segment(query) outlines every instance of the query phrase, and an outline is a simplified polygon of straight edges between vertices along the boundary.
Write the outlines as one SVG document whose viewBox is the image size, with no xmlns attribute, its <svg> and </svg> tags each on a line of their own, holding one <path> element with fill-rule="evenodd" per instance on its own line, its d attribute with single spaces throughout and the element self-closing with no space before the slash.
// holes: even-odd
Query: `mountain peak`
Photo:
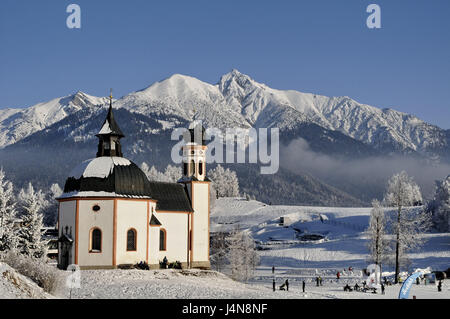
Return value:
<svg viewBox="0 0 450 319">
<path fill-rule="evenodd" d="M 228 95 L 232 93 L 239 95 L 242 95 L 244 91 L 259 85 L 260 84 L 255 81 L 248 75 L 242 73 L 236 69 L 232 69 L 232 71 L 223 75 L 220 79 L 218 85 L 220 90 L 224 95 Z"/>
</svg>

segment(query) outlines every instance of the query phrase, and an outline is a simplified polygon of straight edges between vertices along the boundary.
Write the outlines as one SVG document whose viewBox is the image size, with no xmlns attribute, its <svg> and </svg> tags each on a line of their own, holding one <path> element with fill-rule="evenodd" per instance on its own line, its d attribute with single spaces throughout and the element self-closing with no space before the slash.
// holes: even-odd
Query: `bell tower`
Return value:
<svg viewBox="0 0 450 319">
<path fill-rule="evenodd" d="M 188 130 L 184 136 L 185 144 L 182 148 L 183 152 L 183 179 L 191 180 L 204 181 L 206 177 L 206 152 L 207 148 L 205 138 L 205 130 L 202 125 L 201 121 L 193 121 L 190 125 Z"/>
<path fill-rule="evenodd" d="M 205 130 L 201 122 L 194 120 L 190 125 L 184 136 L 185 145 L 182 147 L 183 153 L 183 176 L 179 182 L 185 184 L 194 212 L 190 215 L 189 228 L 190 226 L 189 253 L 189 267 L 210 268 L 210 258 L 209 254 L 210 238 L 210 181 L 206 175 L 206 152 L 207 148 L 205 134 Z"/>
<path fill-rule="evenodd" d="M 101 129 L 97 135 L 96 135 L 99 139 L 97 157 L 108 156 L 112 156 L 123 157 L 122 148 L 121 149 L 120 139 L 124 137 L 124 135 L 115 120 L 112 109 L 112 102 L 113 98 L 111 89 L 110 98 L 110 104 L 107 116 L 103 124 Z"/>
</svg>

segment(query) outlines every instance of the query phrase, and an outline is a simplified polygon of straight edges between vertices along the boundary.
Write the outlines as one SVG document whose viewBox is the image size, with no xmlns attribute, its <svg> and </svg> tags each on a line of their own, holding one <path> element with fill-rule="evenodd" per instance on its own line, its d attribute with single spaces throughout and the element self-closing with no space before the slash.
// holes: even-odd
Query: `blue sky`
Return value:
<svg viewBox="0 0 450 319">
<path fill-rule="evenodd" d="M 190 75 L 210 83 L 216 83 L 221 75 L 235 68 L 259 81 L 277 89 L 292 89 L 331 96 L 349 96 L 361 102 L 380 107 L 388 107 L 414 114 L 431 123 L 450 130 L 450 0 L 406 0 L 386 1 L 344 0 L 274 1 L 238 0 L 219 1 L 211 0 L 169 1 L 131 0 L 127 1 L 85 0 L 42 0 L 38 1 L 2 0 L 0 4 L 0 107 L 24 107 L 81 90 L 92 95 L 107 96 L 111 86 L 117 97 L 148 86 L 175 73 Z M 382 28 L 377 31 L 366 28 L 366 6 L 371 3 L 380 4 L 382 12 Z M 82 6 L 82 27 L 79 31 L 66 28 L 66 8 L 71 2 Z"/>
</svg>

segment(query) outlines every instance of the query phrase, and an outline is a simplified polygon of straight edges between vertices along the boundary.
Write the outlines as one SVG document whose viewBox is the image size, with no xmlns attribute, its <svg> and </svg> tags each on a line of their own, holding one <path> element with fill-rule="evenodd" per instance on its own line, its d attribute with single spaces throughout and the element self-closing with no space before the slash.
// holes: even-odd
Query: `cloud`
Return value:
<svg viewBox="0 0 450 319">
<path fill-rule="evenodd" d="M 400 156 L 378 157 L 354 159 L 348 158 L 340 158 L 312 151 L 307 142 L 301 137 L 290 142 L 288 146 L 281 147 L 280 152 L 280 160 L 281 166 L 286 168 L 295 173 L 307 173 L 318 178 L 323 181 L 343 190 L 368 202 L 373 198 L 381 198 L 389 178 L 395 173 L 405 170 L 418 184 L 422 191 L 424 198 L 432 198 L 434 189 L 434 181 L 438 179 L 442 179 L 450 173 L 450 165 L 446 164 L 428 163 L 422 160 Z"/>
</svg>

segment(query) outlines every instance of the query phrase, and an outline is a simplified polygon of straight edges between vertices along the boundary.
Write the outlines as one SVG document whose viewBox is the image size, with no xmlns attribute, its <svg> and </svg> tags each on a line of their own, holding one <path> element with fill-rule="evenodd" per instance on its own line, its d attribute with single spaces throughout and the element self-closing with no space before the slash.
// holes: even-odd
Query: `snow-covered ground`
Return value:
<svg viewBox="0 0 450 319">
<path fill-rule="evenodd" d="M 199 299 L 220 298 L 244 299 L 273 298 L 362 298 L 366 299 L 383 298 L 397 298 L 400 289 L 400 285 L 386 287 L 386 295 L 358 292 L 344 292 L 343 287 L 348 283 L 352 288 L 356 283 L 361 284 L 364 279 L 360 270 L 367 266 L 367 256 L 366 239 L 363 232 L 367 227 L 371 208 L 339 208 L 284 206 L 271 206 L 259 202 L 242 199 L 224 198 L 216 201 L 216 205 L 211 214 L 211 231 L 231 230 L 237 227 L 249 230 L 257 242 L 261 260 L 254 277 L 246 284 L 234 281 L 225 275 L 214 271 L 190 270 L 93 270 L 81 271 L 81 289 L 72 289 L 72 298 L 157 298 L 180 299 L 195 298 Z M 432 270 L 444 270 L 450 267 L 450 233 L 431 233 L 425 235 L 428 239 L 424 247 L 418 251 L 409 254 L 411 261 L 410 270 L 428 267 Z M 28 279 L 18 274 L 7 265 L 0 264 L 0 298 L 46 298 L 50 297 Z M 410 297 L 415 296 L 419 299 L 430 298 L 450 298 L 450 280 L 444 280 L 441 293 L 434 284 L 412 286 Z M 290 282 L 289 291 L 282 291 L 278 288 L 287 278 Z M 323 279 L 323 286 L 316 287 L 315 278 L 320 275 Z M 70 293 L 68 289 L 59 293 L 57 297 L 67 298 Z M 275 277 L 277 290 L 272 292 L 272 281 Z M 306 281 L 306 293 L 302 292 L 302 280 Z M 341 272 L 341 278 L 337 282 L 336 275 L 337 271 Z M 284 217 L 285 225 L 280 225 L 280 217 Z M 393 270 L 385 266 L 384 271 L 389 272 Z M 354 271 L 348 271 L 348 267 L 352 267 Z M 276 267 L 272 275 L 272 266 Z"/>
<path fill-rule="evenodd" d="M 20 274 L 12 268 L 6 264 L 0 262 L 0 299 L 46 299 L 54 297 L 44 292 L 42 288 L 37 285 L 28 278 Z"/>
<path fill-rule="evenodd" d="M 368 227 L 371 208 L 302 207 L 298 206 L 273 206 L 252 200 L 248 201 L 241 198 L 223 198 L 217 200 L 211 215 L 211 231 L 229 231 L 236 228 L 249 230 L 257 242 L 260 250 L 261 264 L 257 269 L 255 278 L 249 283 L 253 286 L 271 287 L 273 276 L 270 269 L 275 266 L 276 272 L 277 288 L 286 279 L 291 280 L 292 290 L 301 290 L 301 283 L 304 279 L 307 284 L 308 297 L 365 298 L 397 298 L 400 286 L 387 286 L 386 295 L 374 295 L 357 292 L 347 293 L 342 290 L 346 283 L 352 286 L 365 280 L 360 271 L 368 265 L 367 239 L 363 231 Z M 431 233 L 423 235 L 427 240 L 424 246 L 418 251 L 409 253 L 410 260 L 409 271 L 429 267 L 433 270 L 445 270 L 450 267 L 450 233 Z M 450 298 L 450 282 L 446 279 L 442 293 L 438 293 L 435 285 L 413 287 L 417 297 L 430 298 Z M 315 277 L 320 275 L 324 280 L 324 287 L 315 287 Z M 339 270 L 342 274 L 340 282 L 336 282 L 336 274 Z M 280 217 L 284 218 L 284 225 L 280 224 Z M 353 267 L 353 274 L 348 271 L 349 267 Z M 392 270 L 391 267 L 386 266 L 385 270 Z M 386 209 L 387 215 L 392 211 Z M 277 290 L 276 294 L 285 292 Z"/>
</svg>

